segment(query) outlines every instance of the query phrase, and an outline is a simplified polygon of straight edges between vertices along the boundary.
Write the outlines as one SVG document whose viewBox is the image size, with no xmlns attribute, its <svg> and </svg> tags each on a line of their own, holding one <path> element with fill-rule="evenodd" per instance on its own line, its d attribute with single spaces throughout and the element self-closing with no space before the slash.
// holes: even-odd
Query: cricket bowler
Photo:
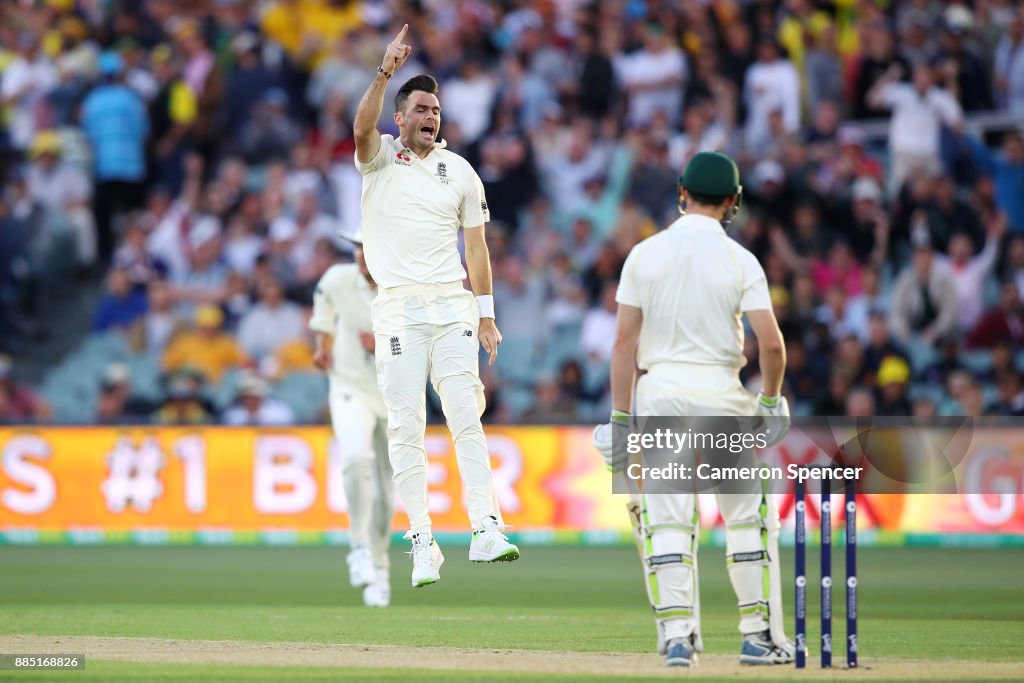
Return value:
<svg viewBox="0 0 1024 683">
<path fill-rule="evenodd" d="M 341 235 L 355 244 L 355 263 L 334 265 L 325 272 L 315 289 L 310 329 L 315 332 L 315 364 L 329 373 L 329 404 L 333 430 L 341 451 L 343 487 L 348 501 L 350 524 L 348 566 L 351 586 L 363 589 L 364 604 L 370 607 L 387 607 L 390 602 L 389 548 L 394 510 L 392 471 L 387 451 L 386 428 L 387 413 L 377 385 L 374 358 L 375 339 L 371 329 L 370 307 L 378 289 L 366 266 L 360 235 Z"/>
<path fill-rule="evenodd" d="M 408 515 L 413 564 L 412 586 L 421 587 L 439 581 L 443 556 L 432 535 L 427 492 L 427 461 L 424 443 L 426 422 L 425 393 L 428 376 L 437 392 L 453 441 L 473 532 L 468 558 L 475 563 L 518 560 L 520 550 L 508 541 L 493 486 L 489 450 L 480 420 L 485 406 L 478 365 L 481 345 L 493 364 L 501 339 L 495 320 L 491 270 L 483 228 L 490 216 L 482 183 L 470 164 L 437 141 L 442 116 L 435 78 L 420 74 L 402 85 L 396 96 L 394 118 L 399 138 L 376 131 L 387 82 L 404 63 L 413 49 L 403 42 L 409 27 L 405 25 L 387 48 L 382 64 L 359 104 L 354 121 L 355 163 L 363 178 L 361 201 L 365 260 L 378 289 L 371 311 L 378 383 L 387 409 L 388 449 L 397 489 Z M 458 230 L 462 226 L 467 266 L 464 270 L 458 248 Z M 468 270 L 473 292 L 462 287 Z"/>
<path fill-rule="evenodd" d="M 637 416 L 760 416 L 765 418 L 767 445 L 779 442 L 789 428 L 789 406 L 781 391 L 786 359 L 783 339 L 772 309 L 764 271 L 753 255 L 726 234 L 725 229 L 735 214 L 742 192 L 737 165 L 724 154 L 703 152 L 693 156 L 680 178 L 680 218 L 666 229 L 635 246 L 625 262 L 617 294 L 617 330 L 611 362 L 612 421 L 595 429 L 593 442 L 613 471 L 625 466 L 625 449 L 612 449 L 612 433 Z M 641 495 L 640 523 L 648 594 L 659 632 L 659 650 L 669 666 L 693 666 L 703 646 L 700 629 L 697 559 L 698 520 L 695 492 Z M 770 497 L 759 486 L 757 494 L 715 494 L 726 525 L 728 573 L 740 606 L 741 664 L 783 664 L 793 661 L 793 646 L 784 635 L 779 557 L 777 548 L 778 518 Z M 743 364 L 744 314 L 759 342 L 763 390 L 755 397 L 742 386 L 738 373 Z"/>
</svg>

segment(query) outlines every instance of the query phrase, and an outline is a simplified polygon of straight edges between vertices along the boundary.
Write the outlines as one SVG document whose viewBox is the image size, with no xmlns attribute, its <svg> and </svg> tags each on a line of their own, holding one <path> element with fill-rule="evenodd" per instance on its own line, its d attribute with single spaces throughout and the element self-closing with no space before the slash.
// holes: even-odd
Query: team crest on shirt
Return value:
<svg viewBox="0 0 1024 683">
<path fill-rule="evenodd" d="M 436 169 L 436 175 L 440 182 L 445 185 L 449 184 L 449 179 L 447 175 L 446 168 L 446 164 L 443 162 L 438 162 Z"/>
<path fill-rule="evenodd" d="M 399 165 L 410 166 L 411 164 L 411 156 L 407 155 L 408 149 L 404 149 L 397 153 L 395 158 L 394 163 Z"/>
</svg>

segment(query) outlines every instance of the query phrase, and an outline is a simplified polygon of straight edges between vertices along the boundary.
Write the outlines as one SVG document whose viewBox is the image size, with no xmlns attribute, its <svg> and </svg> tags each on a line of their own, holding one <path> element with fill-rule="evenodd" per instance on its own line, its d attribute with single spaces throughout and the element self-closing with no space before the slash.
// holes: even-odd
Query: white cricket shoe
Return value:
<svg viewBox="0 0 1024 683">
<path fill-rule="evenodd" d="M 372 556 L 370 550 L 365 547 L 358 546 L 352 548 L 347 557 L 347 562 L 349 570 L 349 578 L 351 586 L 359 588 L 367 586 L 373 582 L 375 574 Z"/>
<path fill-rule="evenodd" d="M 474 531 L 469 552 L 469 560 L 473 562 L 509 562 L 519 559 L 520 555 L 518 547 L 510 542 L 502 532 L 495 517 L 489 516 L 484 518 L 481 529 Z"/>
<path fill-rule="evenodd" d="M 439 570 L 444 561 L 443 554 L 430 533 L 422 533 L 414 534 L 410 532 L 404 537 L 412 540 L 412 549 L 411 553 L 413 561 L 412 582 L 413 587 L 419 588 L 437 582 L 440 577 Z"/>
<path fill-rule="evenodd" d="M 364 604 L 368 607 L 384 608 L 389 606 L 390 602 L 390 579 L 389 570 L 384 567 L 376 567 L 374 580 L 364 588 L 363 595 Z"/>
</svg>

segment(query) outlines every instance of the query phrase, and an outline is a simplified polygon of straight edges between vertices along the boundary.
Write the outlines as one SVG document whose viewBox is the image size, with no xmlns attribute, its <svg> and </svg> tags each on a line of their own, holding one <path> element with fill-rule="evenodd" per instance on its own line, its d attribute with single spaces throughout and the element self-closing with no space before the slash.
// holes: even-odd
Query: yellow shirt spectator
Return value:
<svg viewBox="0 0 1024 683">
<path fill-rule="evenodd" d="M 304 65 L 312 70 L 326 57 L 332 54 L 335 45 L 344 36 L 362 25 L 362 6 L 360 0 L 277 0 L 264 14 L 260 23 L 264 35 L 281 45 L 295 63 Z"/>
<path fill-rule="evenodd" d="M 209 382 L 218 384 L 226 370 L 244 365 L 249 359 L 234 339 L 220 329 L 224 317 L 219 308 L 212 306 L 202 306 L 197 309 L 195 320 L 196 328 L 173 339 L 166 350 L 163 361 L 164 370 L 171 371 L 187 367 L 194 368 L 203 374 Z"/>
</svg>

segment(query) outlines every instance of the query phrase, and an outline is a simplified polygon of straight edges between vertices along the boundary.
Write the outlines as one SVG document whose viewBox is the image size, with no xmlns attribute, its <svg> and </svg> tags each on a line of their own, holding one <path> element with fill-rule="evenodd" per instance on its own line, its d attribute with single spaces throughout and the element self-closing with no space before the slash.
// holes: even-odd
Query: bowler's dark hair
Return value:
<svg viewBox="0 0 1024 683">
<path fill-rule="evenodd" d="M 403 111 L 407 100 L 412 92 L 417 91 L 422 91 L 436 96 L 439 92 L 438 84 L 434 77 L 428 74 L 420 74 L 410 79 L 402 85 L 395 97 L 395 110 L 399 112 Z"/>
</svg>

